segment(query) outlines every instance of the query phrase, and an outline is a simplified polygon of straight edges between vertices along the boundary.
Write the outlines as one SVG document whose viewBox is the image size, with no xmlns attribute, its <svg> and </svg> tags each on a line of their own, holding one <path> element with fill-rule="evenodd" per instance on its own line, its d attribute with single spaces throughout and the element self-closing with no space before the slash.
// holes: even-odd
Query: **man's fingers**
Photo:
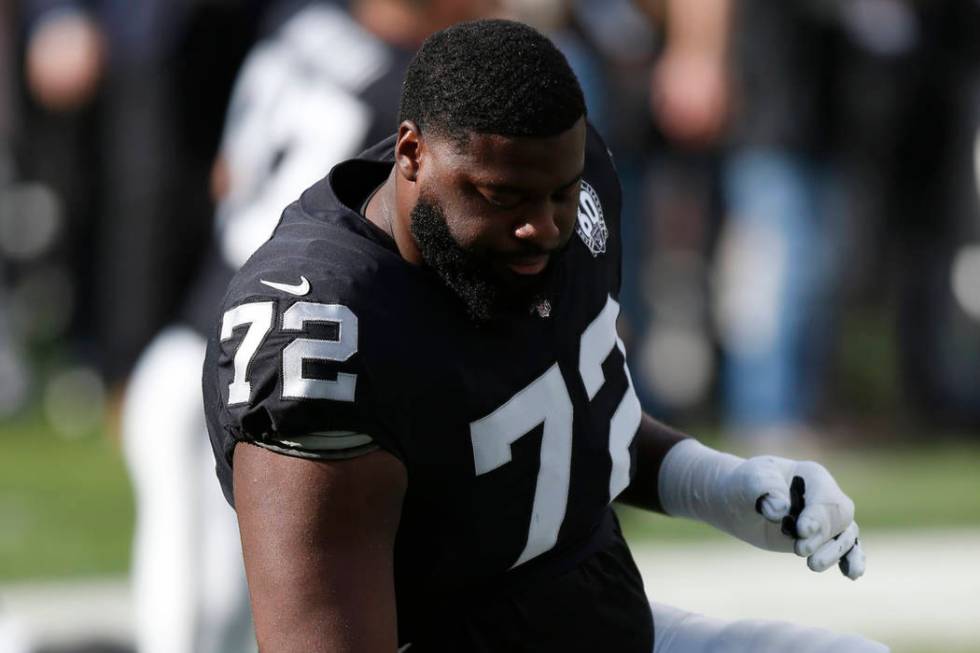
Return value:
<svg viewBox="0 0 980 653">
<path fill-rule="evenodd" d="M 837 563 L 854 547 L 858 539 L 859 529 L 856 523 L 852 522 L 846 530 L 822 546 L 808 558 L 807 563 L 810 569 L 817 572 L 823 572 Z"/>
<path fill-rule="evenodd" d="M 842 492 L 828 472 L 821 466 L 810 463 L 801 463 L 799 472 L 806 475 L 806 485 L 805 506 L 796 521 L 796 535 L 799 540 L 796 547 L 797 553 L 802 556 L 809 557 L 838 533 L 842 533 L 854 520 L 854 502 Z"/>
<path fill-rule="evenodd" d="M 760 457 L 749 460 L 740 470 L 741 482 L 736 485 L 742 498 L 769 522 L 778 523 L 789 513 L 791 507 L 789 481 L 770 457 Z"/>
<path fill-rule="evenodd" d="M 850 522 L 844 522 L 840 508 L 835 504 L 820 504 L 812 506 L 807 506 L 796 522 L 797 539 L 796 546 L 796 553 L 804 558 L 812 555 L 838 533 L 842 532 Z"/>
<path fill-rule="evenodd" d="M 864 565 L 863 552 L 855 544 L 859 535 L 854 520 L 854 503 L 843 492 L 828 471 L 819 463 L 794 461 L 772 456 L 757 456 L 729 468 L 729 473 L 716 476 L 715 485 L 724 499 L 707 521 L 743 540 L 767 550 L 793 552 L 807 559 L 813 569 L 824 570 L 838 562 L 844 574 L 853 579 L 861 575 Z"/>
<path fill-rule="evenodd" d="M 769 521 L 775 523 L 780 523 L 782 519 L 788 515 L 790 508 L 790 501 L 788 497 L 784 495 L 776 493 L 768 493 L 759 497 L 756 502 L 756 511 Z"/>
<path fill-rule="evenodd" d="M 858 538 L 853 548 L 842 557 L 839 563 L 839 568 L 844 575 L 852 580 L 856 580 L 865 574 L 866 564 L 866 558 Z"/>
</svg>

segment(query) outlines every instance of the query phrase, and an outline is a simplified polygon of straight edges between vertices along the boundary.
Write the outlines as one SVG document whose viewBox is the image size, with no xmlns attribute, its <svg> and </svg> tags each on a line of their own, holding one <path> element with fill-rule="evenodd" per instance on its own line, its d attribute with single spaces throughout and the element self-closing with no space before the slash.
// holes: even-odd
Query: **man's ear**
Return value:
<svg viewBox="0 0 980 653">
<path fill-rule="evenodd" d="M 408 181 L 415 182 L 418 176 L 422 151 L 424 146 L 422 135 L 417 125 L 411 121 L 405 121 L 400 124 L 395 145 L 395 162 L 400 175 Z"/>
</svg>

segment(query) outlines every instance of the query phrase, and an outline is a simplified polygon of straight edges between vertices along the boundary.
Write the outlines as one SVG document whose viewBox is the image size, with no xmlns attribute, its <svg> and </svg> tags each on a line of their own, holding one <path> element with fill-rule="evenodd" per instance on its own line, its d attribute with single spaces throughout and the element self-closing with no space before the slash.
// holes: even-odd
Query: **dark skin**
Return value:
<svg viewBox="0 0 980 653">
<path fill-rule="evenodd" d="M 397 646 L 392 552 L 407 481 L 406 470 L 394 456 L 379 451 L 345 462 L 317 461 L 284 456 L 247 443 L 235 448 L 233 486 L 258 644 L 262 653 L 297 652 L 394 652 Z"/>
<path fill-rule="evenodd" d="M 465 145 L 461 146 L 449 138 L 433 134 L 424 137 L 414 123 L 407 121 L 400 125 L 395 149 L 396 161 L 389 178 L 366 208 L 366 217 L 384 230 L 391 230 L 402 257 L 413 264 L 423 264 L 422 256 L 410 233 L 409 215 L 422 194 L 444 209 L 452 236 L 465 249 L 488 255 L 503 274 L 508 265 L 535 264 L 566 243 L 574 230 L 580 182 L 584 164 L 586 128 L 583 119 L 566 132 L 551 138 L 514 138 L 485 134 L 473 134 Z"/>
<path fill-rule="evenodd" d="M 236 447 L 234 458 L 234 490 L 257 637 L 261 653 L 393 653 L 397 648 L 397 619 L 394 596 L 393 549 L 407 483 L 407 471 L 398 459 L 382 450 L 346 461 L 318 461 L 285 456 L 245 443 Z M 410 232 L 409 215 L 421 194 L 444 209 L 451 233 L 460 245 L 484 252 L 504 274 L 535 269 L 572 236 L 585 150 L 585 119 L 556 137 L 537 139 L 475 134 L 464 147 L 435 134 L 423 135 L 412 122 L 403 123 L 399 129 L 392 174 L 367 207 L 367 217 L 382 229 L 391 232 L 403 257 L 413 264 L 423 263 Z M 650 510 L 660 510 L 656 481 L 664 454 L 683 436 L 644 414 L 637 436 L 638 455 L 636 479 L 620 499 Z"/>
</svg>

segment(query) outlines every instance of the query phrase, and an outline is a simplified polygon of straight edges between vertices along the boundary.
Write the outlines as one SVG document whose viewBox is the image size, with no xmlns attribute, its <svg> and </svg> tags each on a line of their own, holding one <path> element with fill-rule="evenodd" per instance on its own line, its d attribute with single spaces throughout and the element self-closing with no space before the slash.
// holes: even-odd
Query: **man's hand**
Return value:
<svg viewBox="0 0 980 653">
<path fill-rule="evenodd" d="M 666 52 L 656 65 L 652 73 L 650 98 L 652 113 L 659 126 L 670 139 L 690 147 L 704 147 L 714 145 L 722 134 L 726 125 L 730 104 L 729 83 L 724 62 L 709 56 L 701 56 L 696 53 L 682 53 Z"/>
<path fill-rule="evenodd" d="M 808 567 L 815 571 L 824 571 L 837 563 L 846 576 L 855 580 L 865 572 L 865 558 L 858 539 L 859 529 L 854 519 L 854 503 L 842 491 L 826 469 L 815 462 L 799 462 L 771 456 L 761 456 L 747 460 L 734 469 L 723 482 L 728 486 L 721 490 L 730 497 L 729 518 L 734 534 L 744 540 L 770 550 L 790 550 L 807 559 Z"/>
<path fill-rule="evenodd" d="M 664 458 L 658 480 L 660 500 L 667 514 L 702 520 L 751 544 L 767 550 L 793 552 L 807 559 L 808 567 L 815 571 L 825 571 L 836 563 L 847 578 L 857 579 L 865 572 L 865 558 L 858 539 L 859 529 L 854 520 L 854 504 L 842 491 L 824 467 L 814 462 L 799 462 L 771 456 L 761 456 L 746 460 L 710 449 L 693 440 L 685 440 L 674 446 Z"/>
<path fill-rule="evenodd" d="M 43 17 L 28 41 L 25 57 L 25 77 L 32 95 L 43 106 L 52 111 L 68 111 L 76 109 L 87 103 L 95 93 L 104 72 L 106 57 L 105 37 L 100 26 L 91 17 L 81 12 L 53 10 Z"/>
</svg>

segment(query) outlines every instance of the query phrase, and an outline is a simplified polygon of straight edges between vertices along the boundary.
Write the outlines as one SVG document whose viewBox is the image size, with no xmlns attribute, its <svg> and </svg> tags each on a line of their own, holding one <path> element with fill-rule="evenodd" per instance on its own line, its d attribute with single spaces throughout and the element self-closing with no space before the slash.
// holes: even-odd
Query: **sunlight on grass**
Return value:
<svg viewBox="0 0 980 653">
<path fill-rule="evenodd" d="M 0 426 L 0 540 L 0 579 L 53 578 L 123 572 L 127 570 L 133 519 L 133 509 L 129 486 L 120 453 L 115 445 L 100 436 L 71 440 L 60 440 L 51 435 L 40 420 Z"/>
</svg>

